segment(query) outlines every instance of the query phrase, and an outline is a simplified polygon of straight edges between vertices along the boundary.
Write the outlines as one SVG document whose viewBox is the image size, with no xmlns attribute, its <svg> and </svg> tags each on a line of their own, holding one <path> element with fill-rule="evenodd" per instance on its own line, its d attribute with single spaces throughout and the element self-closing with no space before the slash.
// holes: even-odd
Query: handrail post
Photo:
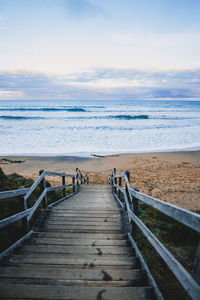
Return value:
<svg viewBox="0 0 200 300">
<path fill-rule="evenodd" d="M 194 279 L 198 282 L 199 285 L 200 283 L 200 242 L 199 245 L 198 245 L 195 259 L 194 264 L 193 274 L 192 275 Z"/>
<path fill-rule="evenodd" d="M 118 189 L 118 197 L 120 201 L 121 199 L 121 191 L 122 190 Z M 122 178 L 120 176 L 119 179 L 119 183 L 118 183 L 121 188 L 121 186 Z"/>
<path fill-rule="evenodd" d="M 133 213 L 137 216 L 138 216 L 138 199 L 136 197 L 132 197 L 132 205 L 133 203 L 132 209 Z M 137 236 L 137 227 L 133 220 L 132 221 L 132 236 L 135 240 Z M 139 192 L 139 189 L 136 187 L 134 187 L 134 191 Z"/>
<path fill-rule="evenodd" d="M 45 178 L 45 177 L 41 180 L 40 185 L 40 189 L 41 193 L 43 192 L 46 187 Z M 44 199 L 43 197 L 42 202 L 43 208 L 47 208 L 48 206 L 47 200 L 48 202 L 47 197 L 47 196 L 45 193 Z M 41 176 L 44 171 L 45 170 L 40 170 L 39 172 L 39 176 Z"/>
<path fill-rule="evenodd" d="M 75 181 L 75 177 L 72 177 L 73 190 L 73 194 L 76 190 Z"/>
<path fill-rule="evenodd" d="M 113 171 L 113 179 L 115 185 L 116 183 L 116 178 L 114 177 L 116 174 L 116 168 L 114 168 Z M 115 194 L 116 194 L 116 188 L 114 185 L 113 189 Z"/>
<path fill-rule="evenodd" d="M 81 180 L 81 184 L 83 184 L 83 180 L 82 182 L 83 178 L 82 173 L 80 174 Z"/>
<path fill-rule="evenodd" d="M 76 169 L 76 191 L 78 191 L 79 185 L 79 174 L 78 173 L 79 169 L 77 167 Z"/>
<path fill-rule="evenodd" d="M 27 203 L 25 199 L 21 196 L 17 197 L 18 201 L 19 200 L 21 208 L 22 211 L 27 209 Z M 28 232 L 30 228 L 29 224 L 29 220 L 28 222 L 27 217 L 25 217 L 21 219 L 23 227 L 26 233 L 27 232 Z M 17 189 L 21 189 L 25 187 L 22 187 L 24 186 L 20 187 Z"/>
<path fill-rule="evenodd" d="M 62 185 L 65 185 L 66 184 L 65 177 L 66 176 L 62 176 Z M 63 197 L 66 197 L 66 188 L 63 188 Z"/>
<path fill-rule="evenodd" d="M 129 203 L 130 205 L 132 201 L 131 201 L 129 193 L 127 183 L 125 186 L 127 198 L 128 198 Z M 130 173 L 127 169 L 125 172 L 125 173 L 127 177 L 129 184 L 130 182 Z"/>
</svg>

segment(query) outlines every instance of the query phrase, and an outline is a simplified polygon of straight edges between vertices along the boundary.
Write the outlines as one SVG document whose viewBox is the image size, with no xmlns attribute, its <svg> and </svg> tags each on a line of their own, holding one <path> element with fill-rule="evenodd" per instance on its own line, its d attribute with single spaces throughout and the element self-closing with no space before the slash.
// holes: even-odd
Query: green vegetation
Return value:
<svg viewBox="0 0 200 300">
<path fill-rule="evenodd" d="M 26 229 L 24 225 L 24 220 L 19 220 L 1 229 L 0 230 L 0 241 L 1 239 L 0 248 L 0 252 L 6 249 L 21 237 L 26 234 Z M 0 191 L 5 191 L 17 189 L 21 187 L 29 188 L 34 182 L 32 179 L 28 179 L 22 176 L 15 173 L 10 175 L 5 175 L 0 167 Z M 0 201 L 0 220 L 1 220 L 17 213 L 23 210 L 23 196 L 19 196 L 17 197 L 11 198 Z M 48 205 L 62 198 L 63 196 L 63 190 L 58 190 L 54 191 L 48 193 Z M 41 189 L 39 185 L 28 199 L 27 204 L 28 208 L 32 207 L 40 195 L 41 193 Z M 40 212 L 42 207 L 42 203 L 40 205 L 34 214 L 31 220 L 31 226 L 33 225 L 36 218 Z M 71 187 L 66 190 L 66 194 L 72 193 L 72 189 Z M 51 186 L 49 182 L 46 182 L 47 186 Z"/>
<path fill-rule="evenodd" d="M 192 273 L 194 259 L 199 240 L 199 234 L 185 226 L 155 209 L 147 205 L 140 202 L 139 205 L 139 217 L 154 234 L 169 250 L 186 269 L 188 272 Z M 138 228 L 137 235 L 137 244 L 147 263 L 163 295 L 166 300 L 171 299 L 176 295 L 176 300 L 188 300 L 189 298 L 176 278 L 145 237 Z"/>
</svg>

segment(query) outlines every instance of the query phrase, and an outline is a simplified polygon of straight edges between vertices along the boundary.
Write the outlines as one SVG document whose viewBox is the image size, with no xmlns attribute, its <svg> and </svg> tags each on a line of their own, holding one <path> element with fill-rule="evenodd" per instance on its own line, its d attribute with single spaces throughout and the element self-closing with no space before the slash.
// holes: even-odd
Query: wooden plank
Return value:
<svg viewBox="0 0 200 300">
<path fill-rule="evenodd" d="M 134 300 L 132 299 L 143 300 L 152 299 L 152 288 L 146 287 L 103 287 L 82 287 L 64 286 L 60 285 L 51 287 L 47 285 L 40 285 L 10 284 L 6 285 L 4 284 L 0 284 L 1 297 L 9 299 L 17 298 L 20 299 L 46 299 L 53 300 L 57 299 L 68 300 L 75 300 L 79 299 L 84 300 L 92 300 L 96 299 L 98 300 L 102 299 L 111 300 Z"/>
<path fill-rule="evenodd" d="M 28 232 L 25 236 L 24 236 L 17 241 L 4 251 L 1 253 L 0 254 L 0 261 L 6 256 L 10 254 L 15 248 L 19 246 L 26 240 L 31 236 L 33 231 Z"/>
<path fill-rule="evenodd" d="M 107 246 L 112 246 L 114 245 L 123 246 L 127 245 L 127 241 L 123 240 L 104 240 L 86 239 L 73 239 L 55 238 L 32 238 L 31 241 L 31 243 L 47 245 L 82 245 L 93 246 L 91 245 L 98 246 L 104 245 Z"/>
<path fill-rule="evenodd" d="M 139 278 L 133 278 L 131 281 L 130 279 L 124 280 L 108 280 L 108 281 L 100 279 L 101 280 L 92 280 L 72 279 L 60 279 L 54 278 L 56 279 L 38 278 L 2 278 L 0 283 L 11 284 L 24 284 L 28 285 L 30 284 L 35 285 L 33 284 L 48 285 L 54 287 L 61 285 L 81 287 L 103 287 L 101 286 L 108 287 L 122 287 L 127 286 L 125 287 L 138 286 L 142 286 L 142 280 Z M 108 274 L 105 270 L 103 274 Z"/>
<path fill-rule="evenodd" d="M 52 210 L 51 215 L 58 216 L 66 216 L 64 217 L 70 216 L 74 216 L 87 217 L 85 218 L 90 217 L 100 217 L 104 218 L 107 217 L 116 218 L 120 218 L 121 216 L 120 214 L 104 213 L 100 213 L 100 212 L 98 213 L 86 212 L 81 214 L 81 212 L 79 213 L 69 211 L 66 213 L 59 212 L 59 213 L 53 211 Z"/>
<path fill-rule="evenodd" d="M 89 212 L 86 214 L 79 214 L 73 213 L 67 212 L 69 213 L 61 214 L 57 214 L 51 213 L 48 219 L 54 221 L 54 220 L 69 221 L 73 221 L 77 220 L 82 221 L 87 220 L 91 222 L 96 220 L 98 222 L 103 222 L 105 221 L 103 220 L 108 220 L 104 222 L 122 222 L 121 221 L 121 216 L 109 215 L 108 213 L 107 215 L 101 214 L 90 214 Z"/>
<path fill-rule="evenodd" d="M 11 261 L 13 263 L 30 264 L 51 265 L 77 265 L 83 267 L 87 264 L 87 265 L 98 266 L 96 265 L 102 266 L 100 265 L 107 266 L 111 266 L 115 265 L 120 266 L 131 266 L 134 268 L 138 267 L 138 261 L 136 257 L 123 257 L 109 256 L 102 257 L 97 255 L 96 257 L 88 255 L 82 255 L 82 257 L 79 257 L 67 254 L 67 255 L 62 254 L 58 254 L 57 253 L 56 258 L 54 254 L 46 254 L 38 256 L 38 254 L 34 255 L 34 254 L 27 255 L 29 254 L 27 252 L 26 256 L 14 255 L 12 256 Z"/>
<path fill-rule="evenodd" d="M 104 210 L 103 210 L 99 208 L 98 210 L 98 207 L 94 207 L 94 209 L 90 209 L 92 210 L 83 207 L 83 209 L 82 211 L 73 207 L 73 208 L 68 207 L 70 208 L 66 209 L 65 208 L 58 210 L 54 210 L 52 211 L 52 215 L 71 214 L 79 214 L 79 215 L 84 217 L 86 215 L 90 215 L 94 217 L 97 216 L 107 215 L 113 217 L 111 216 L 117 217 L 121 217 L 121 215 L 119 211 L 115 210 L 109 210 L 109 208 L 104 208 Z"/>
<path fill-rule="evenodd" d="M 45 224 L 42 228 L 38 227 L 31 240 L 27 243 L 13 255 L 2 265 L 0 277 L 0 298 L 17 299 L 88 299 L 86 300 L 95 299 L 99 300 L 108 299 L 138 299 L 151 299 L 152 295 L 152 289 L 140 287 L 146 284 L 143 270 L 138 269 L 140 265 L 137 257 L 134 256 L 134 251 L 128 246 L 128 242 L 121 228 L 121 215 L 116 204 L 110 194 L 110 189 L 106 188 L 103 193 L 97 194 L 97 187 L 89 188 L 91 187 L 80 187 L 84 195 L 80 197 L 77 194 L 67 201 L 61 203 L 57 209 L 53 208 Z M 9 285 L 11 290 L 6 290 Z M 135 286 L 140 286 L 139 291 Z M 36 225 L 40 227 L 40 222 Z M 98 190 L 101 191 L 101 186 Z M 5 287 L 4 291 L 1 289 Z"/>
<path fill-rule="evenodd" d="M 1 200 L 14 197 L 25 195 L 29 190 L 29 188 L 25 188 L 21 189 L 22 188 L 14 190 L 0 192 L 0 200 Z"/>
<path fill-rule="evenodd" d="M 66 217 L 61 217 L 57 218 L 56 216 L 50 215 L 47 220 L 47 222 L 56 222 L 58 224 L 64 222 L 72 223 L 75 222 L 79 222 L 81 223 L 86 221 L 91 222 L 93 222 L 98 223 L 96 222 L 112 224 L 121 223 L 121 219 L 119 217 L 118 219 L 112 218 L 99 218 L 94 216 L 87 220 L 87 218 L 81 216 L 77 218 L 76 216 L 76 218 L 70 217 L 72 218 Z"/>
<path fill-rule="evenodd" d="M 60 189 L 64 189 L 64 188 L 73 186 L 73 184 L 64 184 L 66 185 L 62 185 L 53 187 L 47 187 L 47 192 L 55 191 L 56 190 Z"/>
<path fill-rule="evenodd" d="M 32 193 L 43 179 L 45 175 L 45 173 L 43 172 L 31 187 L 24 197 L 24 200 L 27 200 Z"/>
<path fill-rule="evenodd" d="M 28 208 L 30 209 L 27 209 L 16 214 L 8 217 L 0 221 L 0 228 L 2 228 L 25 217 L 29 215 L 32 209 L 33 208 Z"/>
<path fill-rule="evenodd" d="M 82 202 L 81 199 L 80 198 L 78 202 L 73 201 L 73 203 L 62 203 L 58 208 L 57 206 L 56 210 L 70 210 L 68 209 L 75 210 L 79 210 L 79 211 L 83 210 L 84 211 L 88 209 L 92 211 L 96 211 L 99 210 L 103 212 L 107 210 L 109 210 L 109 212 L 119 212 L 119 210 L 116 204 L 106 203 L 102 201 L 102 204 L 100 201 L 96 202 L 92 201 L 91 202 L 83 200 Z M 80 208 L 80 204 L 81 202 L 81 206 Z M 83 202 L 84 201 L 84 204 Z"/>
<path fill-rule="evenodd" d="M 164 299 L 162 295 L 154 278 L 153 277 L 147 264 L 138 247 L 136 243 L 132 237 L 130 233 L 128 233 L 128 237 L 132 245 L 132 246 L 135 250 L 137 256 L 140 260 L 140 261 L 142 268 L 145 272 L 149 282 L 152 287 L 153 287 L 156 297 L 157 300 L 164 300 Z"/>
<path fill-rule="evenodd" d="M 66 200 L 70 198 L 76 194 L 76 192 L 75 192 L 71 194 L 66 196 L 65 197 L 58 200 L 49 205 L 48 204 L 48 208 L 56 207 L 56 206 L 65 200 Z"/>
<path fill-rule="evenodd" d="M 141 230 L 152 245 L 166 263 L 170 269 L 174 274 L 187 292 L 191 297 L 193 299 L 197 300 L 199 299 L 200 291 L 200 287 L 198 284 L 192 277 L 178 261 L 169 251 L 155 236 L 144 224 L 139 218 L 130 211 L 129 212 L 130 216 Z"/>
<path fill-rule="evenodd" d="M 33 233 L 33 237 L 44 238 L 55 238 L 74 239 L 91 239 L 96 240 L 100 239 L 107 240 L 120 240 L 125 239 L 125 236 L 122 234 L 117 233 L 113 234 L 99 233 L 79 233 L 61 232 L 50 232 L 44 231 L 42 232 L 35 232 Z"/>
<path fill-rule="evenodd" d="M 40 204 L 44 197 L 46 193 L 47 189 L 45 188 L 35 203 L 31 208 L 31 210 L 27 218 L 27 219 L 29 222 L 32 216 L 36 210 L 37 208 Z"/>
<path fill-rule="evenodd" d="M 125 255 L 129 256 L 134 253 L 132 248 L 117 246 L 110 246 L 108 247 L 104 246 L 98 247 L 84 246 L 80 246 L 52 245 L 32 245 L 28 244 L 30 245 L 24 245 L 22 249 L 20 249 L 20 254 L 28 252 L 31 253 L 54 253 L 75 254 L 80 255 L 84 254 L 97 255 Z"/>
<path fill-rule="evenodd" d="M 45 171 L 45 175 L 54 176 L 59 176 L 63 177 L 61 176 L 67 177 L 71 177 L 72 178 L 76 176 L 73 174 L 60 173 L 56 172 L 51 172 Z"/>
<path fill-rule="evenodd" d="M 48 233 L 50 231 L 57 232 L 61 232 L 65 233 L 63 232 L 79 233 L 101 233 L 102 231 L 103 230 L 93 229 L 88 229 L 78 228 L 72 229 L 74 228 L 68 229 L 64 229 L 66 228 L 61 229 L 51 228 L 46 227 L 45 229 Z M 120 233 L 122 234 L 123 232 L 123 230 L 111 230 L 107 229 L 103 231 L 107 234 Z M 40 231 L 39 227 L 37 230 Z"/>
<path fill-rule="evenodd" d="M 121 216 L 104 215 L 95 215 L 93 216 L 89 214 L 85 215 L 75 214 L 54 214 L 52 211 L 50 218 L 49 218 L 50 220 L 52 216 L 53 217 L 58 218 L 56 219 L 62 218 L 66 220 L 74 219 L 91 220 L 89 219 L 93 220 L 94 218 L 100 220 L 98 221 L 103 220 L 106 218 L 106 219 L 114 222 L 115 221 L 121 220 Z"/>
<path fill-rule="evenodd" d="M 60 268 L 46 267 L 40 266 L 37 268 L 33 268 L 24 266 L 20 268 L 18 267 L 1 267 L 0 278 L 14 278 L 42 278 L 51 279 L 82 280 L 102 280 L 104 277 L 104 272 L 99 269 L 72 269 L 66 267 Z M 105 271 L 112 277 L 112 280 L 119 280 L 140 279 L 144 280 L 144 274 L 141 270 L 137 269 L 130 269 L 122 268 L 118 270 L 115 270 L 108 267 Z"/>
<path fill-rule="evenodd" d="M 76 225 L 91 226 L 89 225 L 96 226 L 114 226 L 121 227 L 122 223 L 120 220 L 120 222 L 114 221 L 109 221 L 105 218 L 106 219 L 101 219 L 100 221 L 88 220 L 74 220 L 76 219 L 68 220 L 69 219 L 63 220 L 56 220 L 48 219 L 45 223 L 46 226 L 50 225 L 51 226 L 71 226 Z"/>
<path fill-rule="evenodd" d="M 92 230 L 104 231 L 105 230 L 120 231 L 122 230 L 122 226 L 120 224 L 114 225 L 108 225 L 105 223 L 102 225 L 98 224 L 98 225 L 89 224 L 83 225 L 85 224 L 57 224 L 59 225 L 49 223 L 44 225 L 44 230 L 47 226 L 49 230 L 50 229 L 58 229 L 56 230 L 63 229 L 67 230 L 73 229 Z"/>
<path fill-rule="evenodd" d="M 182 223 L 194 230 L 198 232 L 200 232 L 200 215 L 182 208 L 166 202 L 160 200 L 133 190 L 131 188 L 131 194 L 138 199 L 147 204 L 159 210 L 165 214 Z"/>
<path fill-rule="evenodd" d="M 116 193 L 113 193 L 113 194 L 115 198 L 115 199 L 121 208 L 124 208 L 124 204 L 121 202 Z"/>
</svg>

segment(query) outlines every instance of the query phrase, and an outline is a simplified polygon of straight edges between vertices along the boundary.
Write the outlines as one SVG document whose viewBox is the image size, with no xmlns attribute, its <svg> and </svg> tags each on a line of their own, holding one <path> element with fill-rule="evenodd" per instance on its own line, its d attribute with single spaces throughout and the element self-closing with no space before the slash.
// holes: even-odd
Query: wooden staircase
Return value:
<svg viewBox="0 0 200 300">
<path fill-rule="evenodd" d="M 91 300 L 95 299 L 100 300 L 112 299 L 129 300 L 153 299 L 153 289 L 147 283 L 145 272 L 141 269 L 139 260 L 135 255 L 133 248 L 131 248 L 126 237 L 124 225 L 121 219 L 121 212 L 111 193 L 109 186 L 97 185 L 85 185 L 80 187 L 80 192 L 69 199 L 60 203 L 59 205 L 46 211 L 47 218 L 44 223 L 38 221 L 34 229 L 34 232 L 30 239 L 24 243 L 22 247 L 17 249 L 10 257 L 2 262 L 0 268 L 0 299 L 72 299 Z"/>
</svg>

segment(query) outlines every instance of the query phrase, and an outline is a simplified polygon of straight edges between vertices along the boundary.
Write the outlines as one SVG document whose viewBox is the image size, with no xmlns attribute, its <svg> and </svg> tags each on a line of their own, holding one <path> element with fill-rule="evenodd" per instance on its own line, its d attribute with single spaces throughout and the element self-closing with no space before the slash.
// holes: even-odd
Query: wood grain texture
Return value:
<svg viewBox="0 0 200 300">
<path fill-rule="evenodd" d="M 30 240 L 27 241 L 2 263 L 0 275 L 0 299 L 77 299 L 86 300 L 95 299 L 99 300 L 108 299 L 132 299 L 139 300 L 152 299 L 153 295 L 153 289 L 148 286 L 145 273 L 140 267 L 140 262 L 135 255 L 135 252 L 129 245 L 121 216 L 120 210 L 111 193 L 109 187 L 105 186 L 100 186 L 86 185 L 80 188 L 80 192 L 65 201 L 62 201 L 59 205 L 48 210 L 47 218 L 46 222 L 38 221 L 34 228 L 34 232 Z"/>
</svg>

